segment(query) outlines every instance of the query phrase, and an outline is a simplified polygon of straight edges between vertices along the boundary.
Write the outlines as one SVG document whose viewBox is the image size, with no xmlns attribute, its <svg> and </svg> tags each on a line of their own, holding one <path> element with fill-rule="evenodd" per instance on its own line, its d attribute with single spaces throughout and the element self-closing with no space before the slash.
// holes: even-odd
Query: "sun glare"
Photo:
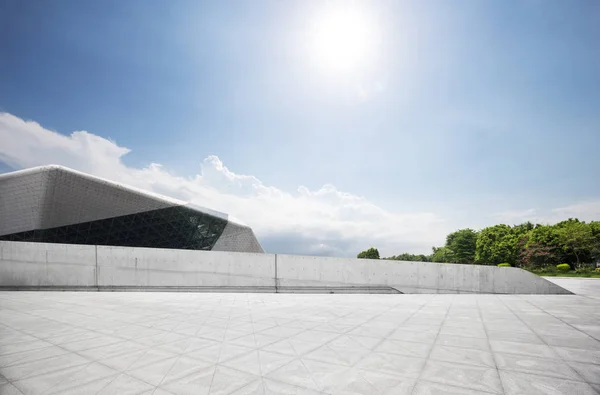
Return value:
<svg viewBox="0 0 600 395">
<path fill-rule="evenodd" d="M 364 63 L 369 60 L 371 50 L 374 44 L 374 27 L 369 22 L 368 18 L 358 10 L 341 8 L 328 10 L 319 15 L 315 20 L 313 31 L 314 51 L 315 60 L 320 66 L 333 71 L 345 71 L 356 70 Z"/>
</svg>

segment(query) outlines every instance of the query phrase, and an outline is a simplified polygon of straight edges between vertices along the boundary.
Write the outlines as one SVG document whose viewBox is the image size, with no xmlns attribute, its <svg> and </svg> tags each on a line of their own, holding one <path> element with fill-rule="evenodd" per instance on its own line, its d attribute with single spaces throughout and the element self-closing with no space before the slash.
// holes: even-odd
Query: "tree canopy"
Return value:
<svg viewBox="0 0 600 395">
<path fill-rule="evenodd" d="M 380 257 L 378 249 L 372 247 L 367 250 L 360 252 L 357 256 L 357 258 L 362 259 L 380 259 Z"/>
<path fill-rule="evenodd" d="M 486 264 L 495 265 L 507 262 L 513 266 L 529 268 L 538 268 L 565 263 L 575 268 L 583 264 L 600 262 L 600 221 L 586 222 L 571 218 L 553 225 L 542 225 L 529 222 L 511 226 L 504 224 L 493 225 L 477 231 L 468 228 L 458 230 L 447 235 L 445 246 L 433 247 L 430 255 L 403 253 L 383 259 L 410 261 L 435 262 L 448 263 Z M 376 249 L 372 248 L 359 254 L 359 258 L 373 250 L 377 252 L 377 260 L 380 256 Z"/>
<path fill-rule="evenodd" d="M 478 234 L 473 230 L 468 228 L 466 229 L 462 229 L 449 234 L 446 239 L 446 247 L 450 250 L 456 263 L 473 263 L 475 259 L 476 247 Z"/>
</svg>

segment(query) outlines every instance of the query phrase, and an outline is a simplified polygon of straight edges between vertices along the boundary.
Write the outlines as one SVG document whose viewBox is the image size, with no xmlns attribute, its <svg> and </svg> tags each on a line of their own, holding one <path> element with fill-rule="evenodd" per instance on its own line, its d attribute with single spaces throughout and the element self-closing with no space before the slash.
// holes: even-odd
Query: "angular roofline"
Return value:
<svg viewBox="0 0 600 395">
<path fill-rule="evenodd" d="M 118 188 L 128 190 L 134 193 L 146 195 L 153 198 L 163 200 L 176 205 L 187 205 L 188 202 L 166 196 L 153 192 L 121 183 L 86 173 L 61 165 L 50 164 L 41 166 L 14 171 L 13 172 L 0 174 L 0 181 L 7 179 L 45 172 L 50 172 L 54 170 L 74 174 L 80 177 L 89 179 L 93 181 L 100 182 Z"/>
<path fill-rule="evenodd" d="M 0 180 L 14 178 L 27 175 L 39 173 L 56 169 L 73 170 L 63 166 L 57 165 L 50 164 L 52 165 L 46 165 L 23 169 L 0 174 Z"/>
<path fill-rule="evenodd" d="M 142 194 L 158 199 L 164 200 L 171 203 L 184 206 L 201 211 L 219 218 L 227 220 L 242 226 L 249 227 L 246 223 L 237 218 L 225 213 L 190 202 L 188 202 L 173 198 L 150 191 L 125 184 L 82 172 L 62 165 L 50 164 L 41 166 L 33 167 L 0 174 L 0 181 L 7 179 L 20 177 L 38 173 L 49 172 L 53 170 L 62 171 L 73 174 L 96 181 L 105 183 L 115 187 L 125 189 L 135 193 Z"/>
</svg>

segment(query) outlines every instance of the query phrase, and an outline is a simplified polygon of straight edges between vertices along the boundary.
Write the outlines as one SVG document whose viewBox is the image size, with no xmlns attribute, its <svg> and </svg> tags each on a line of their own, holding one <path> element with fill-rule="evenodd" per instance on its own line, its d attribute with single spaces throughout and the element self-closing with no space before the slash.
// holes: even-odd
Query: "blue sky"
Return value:
<svg viewBox="0 0 600 395">
<path fill-rule="evenodd" d="M 298 202 L 300 185 L 315 195 L 329 184 L 336 187 L 331 207 L 340 208 L 347 194 L 385 213 L 357 223 L 342 215 L 331 219 L 337 226 L 319 222 L 300 224 L 274 218 L 262 230 L 261 215 L 248 215 L 244 201 L 220 204 L 228 199 L 195 197 L 196 202 L 230 211 L 256 228 L 268 251 L 352 255 L 361 243 L 382 246 L 391 254 L 405 251 L 426 252 L 451 229 L 530 219 L 553 222 L 563 215 L 577 215 L 585 219 L 600 219 L 600 70 L 600 4 L 596 1 L 389 1 L 351 2 L 262 1 L 228 2 L 162 1 L 30 2 L 0 1 L 0 111 L 19 119 L 32 121 L 71 140 L 73 131 L 83 131 L 110 143 L 131 151 L 113 159 L 133 174 L 158 162 L 169 176 L 189 180 L 211 170 L 222 177 L 206 187 L 228 195 L 250 196 L 223 184 L 224 180 L 258 191 L 257 185 L 291 195 L 288 210 L 309 210 Z M 327 69 L 315 50 L 315 25 L 323 14 L 335 14 L 350 8 L 364 19 L 369 36 L 368 50 L 357 66 L 343 71 Z M 43 139 L 11 118 L 0 137 L 0 171 L 64 160 L 68 155 Z M 121 177 L 99 169 L 101 158 L 91 164 L 89 156 L 63 163 L 112 178 Z M 421 214 L 436 220 L 415 232 L 404 220 Z M 370 237 L 377 226 L 403 226 L 408 228 Z M 355 226 L 357 231 L 348 236 L 342 229 Z M 144 184 L 132 175 L 131 183 Z M 23 140 L 32 142 L 25 150 Z"/>
</svg>

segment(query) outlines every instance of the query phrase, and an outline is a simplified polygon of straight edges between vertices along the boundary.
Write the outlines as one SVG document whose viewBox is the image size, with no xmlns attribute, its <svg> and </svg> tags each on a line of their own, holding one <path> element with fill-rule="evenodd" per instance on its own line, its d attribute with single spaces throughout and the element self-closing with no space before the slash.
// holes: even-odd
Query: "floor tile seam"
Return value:
<svg viewBox="0 0 600 395">
<path fill-rule="evenodd" d="M 363 325 L 364 324 L 358 324 L 347 331 L 339 334 L 335 337 L 328 341 L 324 343 L 320 343 L 317 347 L 311 349 L 301 355 L 295 354 L 299 358 L 309 353 L 314 351 L 319 348 L 325 346 L 334 341 L 345 335 L 350 336 L 349 332 Z M 291 337 L 296 336 L 302 333 L 304 333 L 310 330 L 314 330 L 311 328 L 307 328 L 301 332 L 278 341 L 289 340 Z M 266 347 L 277 342 L 276 342 L 257 348 L 257 350 L 261 350 Z M 375 318 L 382 315 L 386 313 L 390 310 L 388 308 L 387 310 L 372 318 Z M 310 343 L 309 341 L 304 343 Z M 360 335 L 355 335 L 358 336 Z M 370 336 L 365 336 L 368 337 Z"/>
<path fill-rule="evenodd" d="M 445 336 L 453 336 L 460 337 L 468 339 L 474 338 L 476 339 L 480 339 L 482 340 L 486 338 L 487 336 L 486 337 L 482 337 L 471 335 L 464 335 L 452 333 L 441 333 L 441 330 L 444 328 L 441 328 L 440 331 L 440 335 Z"/>
<path fill-rule="evenodd" d="M 96 395 L 100 393 L 106 388 L 110 386 L 115 380 L 123 375 L 123 373 L 121 372 L 116 373 L 113 378 L 105 385 L 99 390 L 95 393 Z M 99 379 L 95 381 L 99 381 L 104 379 Z M 129 375 L 128 377 L 130 377 Z M 50 395 L 52 395 L 51 393 Z"/>
<path fill-rule="evenodd" d="M 440 359 L 432 357 L 428 357 L 426 361 L 430 360 L 436 362 L 446 363 L 450 363 L 453 365 L 459 365 L 465 367 L 487 368 L 488 369 L 496 369 L 496 367 L 483 364 L 469 363 L 463 362 L 459 362 L 452 360 L 452 361 Z M 494 363 L 495 365 L 495 360 Z"/>
<path fill-rule="evenodd" d="M 438 339 L 444 322 L 448 315 L 453 302 L 454 302 L 455 298 L 453 296 L 450 302 L 450 305 L 446 311 L 444 318 L 434 339 L 433 338 L 432 346 L 426 358 L 417 378 L 416 377 L 417 381 L 421 380 L 424 371 L 433 351 L 434 346 Z M 414 394 L 414 393 L 416 386 L 411 390 L 411 395 Z"/>
<path fill-rule="evenodd" d="M 340 338 L 341 336 L 348 335 L 348 332 L 357 328 L 365 324 L 363 322 L 362 324 L 358 324 L 348 331 L 340 334 L 334 338 L 329 341 L 322 344 L 300 355 L 296 351 L 296 355 L 295 359 L 299 359 L 305 369 L 310 372 L 302 360 L 302 357 L 315 350 L 321 347 L 326 346 L 330 343 Z M 378 317 L 382 315 L 387 313 L 389 310 L 393 309 L 393 306 L 379 314 L 373 317 L 366 322 L 369 322 Z M 293 360 L 280 367 L 281 368 L 293 362 Z M 315 382 L 316 387 L 320 389 L 320 386 Z M 256 350 L 260 350 L 268 345 L 266 345 Z M 358 361 L 356 363 L 348 368 L 354 367 Z M 308 329 L 300 333 L 308 332 Z M 314 380 L 311 376 L 311 379 L 314 383 Z M 377 347 L 376 345 L 373 349 Z"/>
<path fill-rule="evenodd" d="M 186 356 L 193 359 L 200 359 L 198 358 L 189 357 L 189 354 L 191 354 L 197 351 L 207 348 L 215 346 L 218 344 L 221 344 L 221 348 L 219 350 L 219 357 L 217 358 L 220 358 L 220 354 L 222 349 L 222 344 L 227 342 L 221 342 L 215 341 L 218 343 L 200 347 L 200 348 L 189 351 L 185 351 L 185 352 L 179 354 L 179 355 Z M 231 358 L 224 361 L 229 361 L 236 358 L 241 356 L 246 355 L 253 351 L 257 351 L 260 349 L 258 348 L 254 348 L 246 346 L 242 346 L 237 344 L 232 344 L 235 346 L 249 349 L 249 351 L 241 354 L 239 354 Z M 273 344 L 275 343 L 271 343 L 269 344 L 264 346 L 260 348 L 261 349 L 269 345 Z"/>
<path fill-rule="evenodd" d="M 331 365 L 335 365 L 342 366 L 349 369 L 355 368 L 355 366 L 354 365 L 350 365 L 342 364 L 338 362 L 334 362 L 336 363 L 330 361 L 317 359 L 313 357 L 310 357 L 308 353 L 305 355 L 298 358 L 300 358 L 308 360 L 314 362 L 323 363 Z"/>
<path fill-rule="evenodd" d="M 520 370 L 516 368 L 499 368 L 498 371 L 501 372 L 514 372 L 534 376 L 547 378 L 551 378 L 565 380 L 575 382 L 579 382 L 591 384 L 584 379 L 578 379 L 569 377 L 539 373 L 533 373 L 529 371 Z M 568 365 L 570 369 L 577 373 L 575 369 Z"/>
<path fill-rule="evenodd" d="M 24 313 L 37 318 L 45 320 L 46 320 L 50 322 L 54 322 L 63 324 L 66 322 L 58 320 L 47 315 L 36 314 L 28 312 L 29 313 Z M 72 312 L 69 314 L 74 315 L 86 317 L 92 319 L 93 317 L 94 321 L 98 321 L 99 320 L 96 315 L 81 314 L 77 313 L 72 313 Z M 121 320 L 110 320 L 111 322 L 113 321 L 117 323 L 119 323 L 124 322 Z M 107 320 L 101 320 L 104 324 Z M 71 322 L 71 320 L 68 321 Z M 56 314 L 59 315 L 61 314 Z"/>
<path fill-rule="evenodd" d="M 381 391 L 367 378 L 361 375 L 359 376 L 375 390 L 377 394 L 382 395 L 383 395 L 383 391 Z M 350 368 L 353 369 L 355 368 Z M 369 371 L 371 372 L 370 369 Z M 399 377 L 402 378 L 404 377 Z M 416 384 L 416 379 L 415 382 Z M 365 368 L 364 370 L 366 370 Z"/>
<path fill-rule="evenodd" d="M 493 353 L 491 349 L 486 350 L 476 349 L 478 348 L 467 347 L 452 345 L 438 344 L 437 342 L 432 345 L 438 345 L 441 347 L 451 349 L 451 350 L 448 351 L 453 351 L 452 349 L 457 349 L 471 351 L 476 351 L 492 355 Z M 476 339 L 479 340 L 485 340 L 483 339 Z M 489 347 L 489 342 L 488 345 Z"/>
<path fill-rule="evenodd" d="M 168 370 L 163 376 L 161 380 L 158 385 L 154 386 L 156 387 L 160 386 L 164 381 L 165 379 L 173 369 L 174 367 L 181 358 L 183 355 L 184 354 L 180 354 L 178 355 L 177 355 L 176 359 Z"/>
<path fill-rule="evenodd" d="M 482 390 L 479 388 L 465 386 L 451 385 L 452 386 L 458 388 L 466 389 L 468 390 L 480 392 L 487 394 L 488 393 L 496 395 L 503 395 L 505 394 L 502 383 L 502 380 L 500 376 L 498 376 L 498 380 L 501 384 L 501 391 L 503 392 L 487 391 Z M 435 379 L 420 379 L 417 381 L 426 381 L 430 383 L 440 384 L 445 385 L 450 385 L 443 381 L 435 381 Z M 466 382 L 470 384 L 470 381 Z"/>
<path fill-rule="evenodd" d="M 253 376 L 259 379 L 266 376 L 258 376 L 255 374 L 232 367 L 228 366 L 223 363 L 219 362 L 215 363 L 213 363 L 210 365 L 202 368 L 197 371 L 189 373 L 176 380 L 178 381 L 198 373 L 198 371 L 207 370 L 213 368 L 216 370 L 219 367 L 221 367 L 241 373 Z M 174 381 L 162 382 L 158 386 L 158 387 L 169 384 L 175 381 L 174 379 Z"/>
<path fill-rule="evenodd" d="M 82 384 L 76 385 L 64 389 L 62 390 L 67 390 L 72 389 L 86 385 L 101 381 L 111 377 L 113 377 L 111 381 L 95 393 L 97 394 L 99 393 L 111 383 L 118 377 L 122 374 L 118 373 L 117 373 L 106 377 L 99 378 Z M 51 393 L 46 393 L 49 395 L 59 394 L 56 392 L 49 392 Z"/>
<path fill-rule="evenodd" d="M 487 325 L 484 322 L 484 331 L 489 349 L 492 355 L 492 358 L 498 379 L 499 381 L 502 394 L 507 393 L 504 387 L 504 383 L 500 375 L 500 371 L 496 359 L 496 357 L 492 348 L 491 342 L 489 336 Z M 481 306 L 478 300 L 474 300 L 477 306 L 477 310 L 481 318 L 483 319 Z M 516 315 L 511 310 L 512 315 Z M 496 300 L 501 298 L 495 297 Z M 528 329 L 531 330 L 531 328 Z"/>
<path fill-rule="evenodd" d="M 600 367 L 600 359 L 594 362 L 585 361 L 579 360 L 574 360 L 562 358 L 565 362 L 570 363 L 576 363 L 592 365 Z M 588 351 L 585 349 L 576 349 L 574 350 L 583 351 Z M 567 347 L 562 347 L 565 348 Z"/>
<path fill-rule="evenodd" d="M 589 363 L 595 365 L 600 365 L 600 362 L 596 363 L 584 361 L 578 361 L 570 360 L 566 359 L 559 354 L 556 350 L 553 350 L 558 357 L 559 358 L 554 358 L 543 356 L 534 355 L 528 354 L 520 354 L 516 352 L 504 351 L 496 351 L 492 350 L 492 354 L 507 354 L 512 356 L 531 357 L 539 359 L 549 360 L 561 360 L 566 362 L 570 362 Z M 529 345 L 537 345 L 539 346 L 546 345 L 551 348 L 561 347 L 562 348 L 567 348 L 569 347 L 556 346 L 552 346 L 545 344 L 539 344 L 523 343 Z M 574 350 L 583 351 L 590 351 L 587 349 L 579 349 L 573 348 Z M 600 352 L 600 350 L 597 351 Z"/>
<path fill-rule="evenodd" d="M 23 331 L 24 330 L 18 329 L 17 329 L 5 323 L 0 323 L 0 324 L 8 329 L 18 333 L 24 335 L 32 336 L 37 338 L 37 337 L 28 333 Z"/>
<path fill-rule="evenodd" d="M 117 372 L 116 377 L 117 378 L 122 375 L 126 376 L 135 380 L 137 380 L 149 385 L 155 388 L 157 388 L 157 386 L 137 377 L 130 375 L 127 370 L 119 370 L 109 366 L 105 364 L 100 361 L 95 361 L 95 363 L 97 363 L 105 367 L 115 371 Z M 166 359 L 159 361 L 155 361 L 155 363 L 164 361 Z M 148 366 L 150 365 L 146 365 L 144 366 Z"/>
<path fill-rule="evenodd" d="M 54 370 L 47 371 L 43 373 L 34 373 L 11 381 L 18 381 L 41 376 L 52 373 L 56 373 L 61 371 L 87 364 L 92 363 L 96 362 L 95 361 L 91 361 L 87 358 L 84 358 L 86 362 L 77 363 L 73 365 L 67 367 L 61 368 Z M 31 361 L 34 362 L 39 362 L 37 361 Z M 1 371 L 2 367 L 1 369 L 0 367 L 0 373 Z M 65 355 L 67 354 L 62 354 Z"/>
<path fill-rule="evenodd" d="M 174 334 L 182 336 L 187 339 L 194 338 L 200 338 L 206 340 L 217 341 L 217 340 L 205 337 L 195 335 L 187 335 L 171 330 L 169 331 L 161 330 L 159 331 L 162 331 L 161 335 Z M 185 340 L 183 339 L 178 339 L 176 340 L 171 340 L 160 344 L 154 345 L 152 346 L 154 347 L 158 347 L 173 343 L 178 341 Z M 129 339 L 129 340 L 134 342 L 138 344 L 145 345 L 142 343 L 137 342 L 139 341 Z M 160 334 L 155 334 L 153 335 L 145 336 L 145 338 L 147 338 L 158 335 Z M 219 329 L 215 329 L 215 333 L 219 331 Z M 155 330 L 159 330 L 160 329 L 153 329 Z M 147 328 L 145 329 L 149 329 L 151 328 Z"/>
<path fill-rule="evenodd" d="M 24 353 L 32 351 L 40 351 L 46 349 L 52 348 L 58 346 L 51 344 L 53 345 L 46 346 L 41 348 L 18 352 L 15 353 L 3 354 L 0 357 L 4 356 L 17 354 Z M 70 353 L 70 352 L 66 350 L 61 348 L 61 350 L 63 350 L 66 352 L 63 354 L 53 355 L 53 356 L 36 359 L 26 362 L 22 362 L 23 364 L 31 362 L 35 362 L 40 361 L 47 359 L 56 357 Z M 16 366 L 14 365 L 22 364 L 20 363 L 21 359 L 9 365 L 6 365 L 0 366 L 0 370 L 4 368 L 11 367 Z"/>
<path fill-rule="evenodd" d="M 93 360 L 83 355 L 76 353 L 78 352 L 68 350 L 64 348 L 59 345 L 53 345 L 49 347 L 56 347 L 61 349 L 65 351 L 67 353 L 63 354 L 60 355 L 63 355 L 74 354 L 82 358 L 83 358 L 90 363 L 93 363 L 98 361 Z M 38 375 L 34 375 L 26 377 L 28 378 L 36 377 L 42 375 L 44 374 L 42 374 Z M 29 351 L 40 350 L 38 349 L 35 349 L 31 350 L 26 350 Z M 78 365 L 73 365 L 76 366 L 80 366 Z M 32 361 L 35 362 L 37 361 Z M 43 373 L 46 374 L 48 373 Z"/>
<path fill-rule="evenodd" d="M 31 342 L 31 339 L 25 340 L 16 341 L 8 340 L 5 343 L 6 338 L 3 338 L 1 342 L 0 340 L 0 347 L 6 346 L 9 345 L 16 345 L 20 343 L 24 343 Z M 30 336 L 31 338 L 31 334 L 26 336 Z"/>
<path fill-rule="evenodd" d="M 372 373 L 382 373 L 382 372 L 387 375 L 400 379 L 414 380 L 415 382 L 419 380 L 419 378 L 414 376 L 414 375 L 398 373 L 397 371 L 392 371 L 394 372 L 388 371 L 376 370 L 374 369 L 357 367 L 353 367 L 350 369 L 355 369 L 365 371 Z"/>
<path fill-rule="evenodd" d="M 454 388 L 463 390 L 467 389 L 469 390 L 473 390 L 472 388 L 460 386 L 454 384 L 442 383 L 425 379 L 420 379 L 416 381 L 415 386 L 416 387 L 417 386 L 419 382 L 424 382 L 430 384 L 440 384 Z M 497 392 L 484 391 L 480 390 L 475 390 L 481 392 L 482 394 L 499 395 Z"/>
<path fill-rule="evenodd" d="M 83 332 L 90 332 L 97 333 L 100 335 L 97 337 L 104 336 L 110 336 L 100 332 L 91 329 L 83 328 L 77 325 L 60 321 L 44 318 L 46 320 L 52 322 L 56 322 L 61 324 L 66 325 L 80 329 L 83 329 Z M 28 335 L 34 337 L 39 340 L 47 342 L 56 346 L 59 346 L 59 344 L 54 343 L 48 340 L 48 338 L 40 338 L 37 336 L 33 334 L 26 332 L 24 332 Z M 85 340 L 89 340 L 87 339 L 82 339 L 78 340 L 75 340 L 68 343 L 72 343 L 78 341 Z M 119 338 L 121 337 L 113 335 L 111 335 Z M 62 343 L 65 344 L 69 344 L 67 343 Z M 68 335 L 64 335 L 62 336 L 66 336 Z"/>
<path fill-rule="evenodd" d="M 598 393 L 600 393 L 600 391 L 597 390 L 593 387 L 596 386 L 600 387 L 600 384 L 592 383 L 585 381 L 580 381 L 566 378 L 562 378 L 549 376 L 543 376 L 529 373 L 521 372 L 516 370 L 508 371 L 504 370 L 501 372 L 506 373 L 516 373 L 521 376 L 534 376 L 547 379 L 553 379 L 557 380 L 566 381 L 570 383 L 578 384 L 582 384 L 586 385 L 591 388 Z"/>
<path fill-rule="evenodd" d="M 81 368 L 72 373 L 77 373 L 86 368 L 96 362 L 91 362 L 84 364 L 71 367 L 59 370 L 51 373 L 56 373 L 62 371 L 77 367 L 77 368 Z M 65 377 L 65 378 L 54 384 L 39 395 L 45 395 L 49 393 L 52 389 L 61 384 L 70 378 L 71 377 Z M 37 376 L 33 376 L 27 377 L 29 378 L 27 379 L 42 376 L 40 375 L 35 375 Z"/>
<path fill-rule="evenodd" d="M 507 305 L 506 305 L 502 299 L 500 299 L 501 303 L 503 303 L 508 309 L 512 311 L 515 316 L 519 320 L 535 333 L 535 332 L 532 327 L 531 327 L 517 314 Z M 553 353 L 561 360 L 565 363 L 567 363 L 568 362 L 554 350 L 552 346 L 551 346 L 543 339 L 541 339 L 542 341 L 551 351 Z M 585 380 L 581 374 L 578 373 L 580 372 L 575 371 L 575 372 L 585 383 Z M 531 305 L 536 308 L 538 308 L 536 306 L 530 303 L 529 304 Z M 544 311 L 540 309 L 542 311 L 546 314 L 549 314 Z M 523 300 L 518 294 L 517 296 L 521 299 Z M 526 300 L 524 301 L 528 303 Z"/>
<path fill-rule="evenodd" d="M 131 367 L 139 361 L 143 359 L 154 347 L 150 347 L 145 349 L 143 354 L 137 358 L 124 369 L 120 370 L 121 372 L 125 373 L 129 371 Z M 136 369 L 141 369 L 156 363 L 163 362 L 171 358 L 173 358 L 178 354 L 174 353 L 170 353 L 173 355 L 155 360 L 149 363 L 136 367 Z M 115 370 L 119 371 L 118 370 L 103 363 L 104 359 L 111 359 L 122 355 L 118 355 L 94 361 Z M 135 351 L 132 353 L 138 352 L 143 350 Z"/>
<path fill-rule="evenodd" d="M 13 385 L 14 387 L 13 380 L 9 380 L 8 378 L 1 374 L 1 370 L 0 372 L 0 375 L 5 379 L 7 383 Z"/>
<path fill-rule="evenodd" d="M 263 376 L 260 380 L 264 382 L 264 378 L 265 379 L 276 382 L 276 383 L 283 384 L 289 386 L 294 387 L 305 390 L 316 392 L 322 394 L 330 395 L 330 393 L 327 393 L 320 390 L 315 390 L 296 384 L 289 383 L 278 379 L 276 379 L 269 377 Z"/>
<path fill-rule="evenodd" d="M 283 326 L 280 324 L 274 326 L 263 329 L 266 330 L 275 328 Z M 194 336 L 195 337 L 199 337 L 201 338 L 210 340 L 214 340 L 215 339 L 211 339 L 200 336 L 197 335 L 197 332 L 201 330 L 199 329 Z M 228 339 L 231 340 L 235 340 L 248 335 L 248 334 L 232 339 Z M 219 329 L 216 329 L 215 332 L 219 331 Z M 303 332 L 307 330 L 309 329 L 305 329 Z M 254 324 L 254 322 L 250 322 L 253 324 Z M 255 334 L 255 332 L 252 333 Z M 261 332 L 260 330 L 259 333 Z M 276 335 L 275 337 L 277 337 Z"/>
<path fill-rule="evenodd" d="M 408 316 L 405 319 L 402 323 L 399 323 L 397 328 L 391 331 L 386 337 L 380 338 L 380 341 L 375 344 L 371 349 L 370 351 L 372 352 L 380 346 L 384 341 L 389 340 L 394 340 L 389 337 L 398 330 L 400 326 L 407 322 L 411 318 L 424 308 L 429 302 L 424 302 L 426 303 L 423 303 L 415 310 Z M 387 312 L 395 307 L 395 306 L 385 311 Z"/>
<path fill-rule="evenodd" d="M 565 321 L 558 316 L 556 316 L 547 311 L 543 308 L 532 303 L 528 300 L 524 298 L 520 298 L 527 303 L 533 307 L 554 318 L 560 321 L 564 324 L 576 330 L 577 331 L 582 333 L 588 337 L 590 337 L 600 342 L 600 339 L 598 339 L 579 329 L 568 322 Z"/>
<path fill-rule="evenodd" d="M 263 377 L 261 376 L 258 380 L 252 381 L 243 386 L 239 388 L 234 390 L 234 392 L 237 391 L 242 390 L 245 388 L 250 386 L 256 382 L 259 381 L 261 382 L 261 387 L 262 385 L 261 391 L 262 389 L 261 394 L 263 395 L 267 395 L 265 392 L 265 387 Z"/>
<path fill-rule="evenodd" d="M 26 395 L 20 389 L 13 384 L 9 382 L 5 382 L 7 383 L 2 383 L 0 384 L 0 388 L 6 385 L 12 386 L 12 388 L 16 389 L 18 391 L 18 395 Z"/>
<path fill-rule="evenodd" d="M 493 351 L 490 349 L 484 350 L 480 348 L 478 348 L 467 346 L 462 346 L 446 345 L 439 342 L 437 342 L 432 345 L 434 346 L 439 345 L 445 347 L 459 348 L 462 349 L 472 351 L 479 351 L 493 354 Z M 484 340 L 482 339 L 477 339 L 480 340 Z"/>
<path fill-rule="evenodd" d="M 76 353 L 78 353 L 84 351 L 88 351 L 96 348 L 112 346 L 122 343 L 123 343 L 128 341 L 126 340 L 121 339 L 121 341 L 113 342 L 105 344 L 99 345 L 101 346 L 96 346 L 88 348 L 81 349 L 75 350 L 71 350 L 71 352 Z M 50 343 L 55 346 L 59 346 L 58 344 Z M 84 340 L 80 340 L 80 341 L 89 340 L 87 339 L 82 339 Z M 69 342 L 71 343 L 63 343 L 66 344 L 70 344 L 74 342 Z"/>
<path fill-rule="evenodd" d="M 97 363 L 116 371 L 121 375 L 121 374 L 143 382 L 153 387 L 157 388 L 157 386 L 137 377 L 133 376 L 128 372 L 130 372 L 129 368 L 138 361 L 140 360 L 139 358 L 131 364 L 126 368 L 121 370 L 116 369 L 103 363 L 102 360 L 94 361 Z M 163 362 L 171 358 L 175 358 L 175 355 L 157 360 L 145 365 L 137 367 L 135 370 L 144 368 L 154 364 Z M 219 365 L 219 363 L 214 363 L 204 360 L 200 361 L 210 363 L 210 365 L 205 367 L 199 370 L 208 369 L 211 367 Z M 196 373 L 193 372 L 189 374 L 182 377 L 184 378 Z M 177 357 L 179 358 L 186 354 L 179 354 Z M 195 357 L 191 359 L 196 359 Z"/>
<path fill-rule="evenodd" d="M 487 329 L 487 332 L 489 332 L 507 334 L 518 336 L 523 335 L 528 335 L 538 337 L 540 336 L 528 329 L 530 331 L 528 332 L 520 331 L 522 332 L 514 331 L 510 331 L 494 329 Z"/>
<path fill-rule="evenodd" d="M 216 375 L 217 368 L 215 366 L 215 371 L 214 369 L 213 373 L 209 387 L 208 393 L 210 394 L 211 389 L 214 382 L 214 379 Z M 222 345 L 219 349 L 219 354 L 217 358 L 217 365 L 220 361 L 223 348 Z M 230 321 L 231 315 L 231 311 L 228 317 L 228 326 Z M 227 328 L 227 326 L 225 329 L 226 332 Z"/>
<path fill-rule="evenodd" d="M 313 373 L 307 368 L 303 360 L 299 357 L 298 359 L 306 371 L 310 373 L 310 378 L 311 380 L 315 385 L 319 392 L 324 392 L 321 388 L 321 387 L 316 381 L 313 377 Z M 286 366 L 290 364 L 287 364 L 283 366 Z"/>
</svg>

